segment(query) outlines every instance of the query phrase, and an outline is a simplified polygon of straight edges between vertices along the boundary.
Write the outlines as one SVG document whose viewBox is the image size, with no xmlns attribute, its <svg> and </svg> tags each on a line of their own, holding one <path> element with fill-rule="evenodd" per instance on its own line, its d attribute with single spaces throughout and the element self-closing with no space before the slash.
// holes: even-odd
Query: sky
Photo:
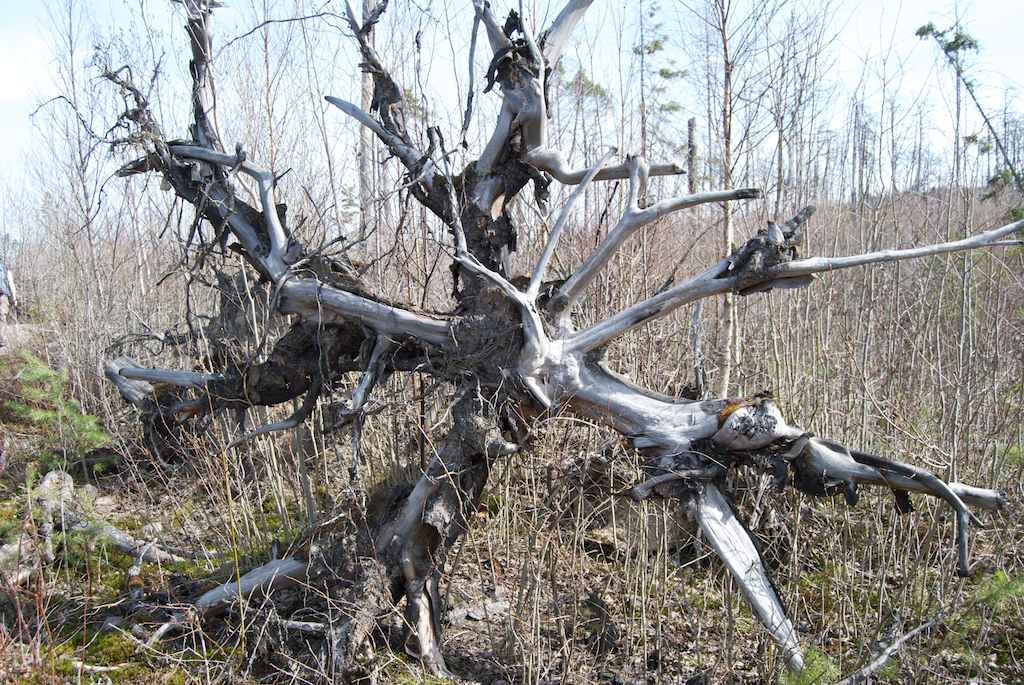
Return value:
<svg viewBox="0 0 1024 685">
<path fill-rule="evenodd" d="M 841 39 L 851 58 L 840 61 L 846 71 L 843 80 L 854 82 L 864 62 L 855 56 L 886 57 L 886 70 L 892 73 L 903 72 L 908 82 L 895 84 L 897 88 L 915 88 L 928 81 L 941 82 L 934 72 L 937 50 L 934 44 L 919 40 L 914 34 L 919 27 L 931 21 L 940 29 L 950 27 L 954 16 L 954 3 L 934 0 L 847 0 L 846 9 L 840 12 L 838 21 L 843 23 Z M 31 140 L 29 116 L 41 99 L 55 94 L 46 90 L 51 66 L 47 58 L 48 46 L 41 36 L 39 12 L 43 3 L 6 0 L 0 3 L 0 62 L 6 66 L 0 72 L 0 126 L 4 132 L 6 152 L 0 156 L 0 169 L 10 168 L 15 157 L 28 152 Z M 1024 52 L 1021 48 L 1020 27 L 1024 25 L 1024 0 L 974 0 L 959 5 L 967 19 L 967 31 L 979 41 L 982 50 L 974 57 L 971 74 L 991 106 L 1001 106 L 1003 92 L 1007 86 L 1024 88 Z M 158 24 L 184 24 L 183 12 L 166 0 L 134 0 L 161 14 Z M 111 7 L 120 6 L 119 0 L 96 0 L 92 7 L 106 19 L 103 23 L 125 22 L 125 13 L 113 20 Z M 217 12 L 222 27 L 232 25 L 238 17 L 229 7 Z"/>
<path fill-rule="evenodd" d="M 856 5 L 851 19 L 842 32 L 842 41 L 856 54 L 880 56 L 891 46 L 893 53 L 893 67 L 901 59 L 906 61 L 913 78 L 928 78 L 939 53 L 934 41 L 922 41 L 915 35 L 918 28 L 932 21 L 939 30 L 948 29 L 953 23 L 958 5 L 968 34 L 979 41 L 980 50 L 970 56 L 970 77 L 985 89 L 999 91 L 1008 86 L 1024 88 L 1024 53 L 1021 49 L 1020 25 L 1024 20 L 1024 3 L 1020 0 L 974 0 L 970 2 L 957 2 L 938 0 L 864 0 L 848 4 Z"/>
<path fill-rule="evenodd" d="M 5 2 L 0 5 L 0 63 L 7 65 L 0 72 L 0 124 L 8 142 L 8 150 L 22 144 L 27 136 L 28 116 L 34 106 L 29 94 L 30 84 L 46 78 L 46 64 L 43 58 L 46 50 L 46 44 L 39 36 L 33 25 L 34 21 L 29 15 L 29 3 Z"/>
</svg>

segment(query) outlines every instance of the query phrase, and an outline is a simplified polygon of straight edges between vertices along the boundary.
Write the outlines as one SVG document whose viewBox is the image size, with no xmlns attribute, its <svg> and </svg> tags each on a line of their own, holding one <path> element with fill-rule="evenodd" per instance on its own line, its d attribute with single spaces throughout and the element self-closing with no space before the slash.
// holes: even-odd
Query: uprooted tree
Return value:
<svg viewBox="0 0 1024 685">
<path fill-rule="evenodd" d="M 734 189 L 648 201 L 646 187 L 650 176 L 683 173 L 673 164 L 653 165 L 634 155 L 612 165 L 612 151 L 586 169 L 572 169 L 563 153 L 548 146 L 548 78 L 572 32 L 591 2 L 571 0 L 545 31 L 535 34 L 526 19 L 514 14 L 503 25 L 477 0 L 475 21 L 484 27 L 493 54 L 486 77 L 501 93 L 502 106 L 489 141 L 475 161 L 456 169 L 443 131 L 429 126 L 423 140 L 414 139 L 406 127 L 403 93 L 368 38 L 386 3 L 362 14 L 349 3 L 347 20 L 374 88 L 370 112 L 328 95 L 327 100 L 368 129 L 405 168 L 404 186 L 449 229 L 455 310 L 438 316 L 367 293 L 344 262 L 294 241 L 275 202 L 275 177 L 239 146 L 225 147 L 212 118 L 210 3 L 187 1 L 194 114 L 188 141 L 171 139 L 162 130 L 127 69 L 105 73 L 131 103 L 121 122 L 131 132 L 120 142 L 144 148 L 145 155 L 122 169 L 121 174 L 155 173 L 213 229 L 191 236 L 213 248 L 227 242 L 271 285 L 272 305 L 295 322 L 258 362 L 204 372 L 147 369 L 123 358 L 107 369 L 126 397 L 140 407 L 152 441 L 173 444 L 174 433 L 199 416 L 302 399 L 291 418 L 238 435 L 232 447 L 259 433 L 297 426 L 319 401 L 357 371 L 362 378 L 335 407 L 343 419 L 357 421 L 381 377 L 409 371 L 433 377 L 451 390 L 450 428 L 412 490 L 380 520 L 360 521 L 361 507 L 339 514 L 283 556 L 193 600 L 192 609 L 202 617 L 221 611 L 240 594 L 252 596 L 328 574 L 347 579 L 345 600 L 323 630 L 331 642 L 337 675 L 361 672 L 376 619 L 389 613 L 403 596 L 411 650 L 433 674 L 448 674 L 441 648 L 438 578 L 478 502 L 494 462 L 520 450 L 529 431 L 521 419 L 523 406 L 541 413 L 571 412 L 607 426 L 628 439 L 649 476 L 628 492 L 636 500 L 657 496 L 673 499 L 689 511 L 795 672 L 804 667 L 800 644 L 753 541 L 722 490 L 730 470 L 746 464 L 811 495 L 843 494 L 852 505 L 861 483 L 890 487 L 901 512 L 910 509 L 909 491 L 941 497 L 956 511 L 957 574 L 969 576 L 968 531 L 977 519 L 968 508 L 1001 509 L 1006 497 L 1000 492 L 943 480 L 925 469 L 857 451 L 788 425 L 771 395 L 690 401 L 650 391 L 607 369 L 603 351 L 618 337 L 689 304 L 727 292 L 746 297 L 772 288 L 807 287 L 820 272 L 983 247 L 1024 227 L 1022 221 L 955 242 L 841 258 L 803 257 L 798 254 L 811 206 L 779 225 L 771 224 L 718 264 L 602 320 L 583 326 L 577 317 L 582 297 L 630 236 L 662 216 L 705 203 L 721 203 L 759 197 L 758 189 Z M 629 201 L 613 230 L 565 281 L 549 282 L 549 267 L 571 207 L 589 184 L 624 178 Z M 508 207 L 531 184 L 543 212 L 552 181 L 576 187 L 556 220 L 530 276 L 514 284 L 502 258 L 515 249 L 518 233 Z M 236 176 L 245 175 L 258 187 L 259 206 L 250 205 L 237 190 Z M 188 390 L 154 398 L 150 382 Z"/>
</svg>

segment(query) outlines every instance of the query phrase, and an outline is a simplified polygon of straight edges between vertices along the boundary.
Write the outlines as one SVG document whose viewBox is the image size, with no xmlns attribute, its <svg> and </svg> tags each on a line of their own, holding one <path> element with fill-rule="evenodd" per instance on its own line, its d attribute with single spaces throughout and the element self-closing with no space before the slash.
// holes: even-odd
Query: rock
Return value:
<svg viewBox="0 0 1024 685">
<path fill-rule="evenodd" d="M 456 624 L 466 620 L 480 621 L 507 613 L 510 608 L 510 601 L 504 597 L 504 592 L 495 592 L 496 599 L 487 598 L 476 602 L 464 602 L 452 609 L 447 616 L 449 623 Z"/>
<path fill-rule="evenodd" d="M 85 504 L 93 504 L 97 499 L 99 493 L 95 485 L 91 484 L 87 484 L 81 488 L 78 495 L 78 499 Z"/>
<path fill-rule="evenodd" d="M 58 468 L 47 473 L 40 482 L 39 487 L 48 489 L 52 491 L 64 493 L 69 493 L 73 491 L 74 485 L 72 477 L 66 472 Z"/>
<path fill-rule="evenodd" d="M 108 616 L 104 621 L 100 628 L 100 632 L 110 632 L 124 624 L 125 618 L 120 616 Z"/>
<path fill-rule="evenodd" d="M 151 522 L 141 527 L 141 533 L 144 537 L 151 538 L 159 536 L 163 531 L 162 523 L 158 522 Z"/>
</svg>

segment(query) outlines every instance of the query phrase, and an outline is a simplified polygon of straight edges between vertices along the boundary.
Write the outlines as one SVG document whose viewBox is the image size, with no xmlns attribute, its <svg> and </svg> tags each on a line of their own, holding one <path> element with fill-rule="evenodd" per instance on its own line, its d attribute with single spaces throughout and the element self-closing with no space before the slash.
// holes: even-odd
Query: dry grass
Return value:
<svg viewBox="0 0 1024 685">
<path fill-rule="evenodd" d="M 919 464 L 966 483 L 1007 490 L 1013 505 L 1008 514 L 981 514 L 988 527 L 972 537 L 976 577 L 962 581 L 953 574 L 952 519 L 943 504 L 917 497 L 915 513 L 898 517 L 886 492 L 866 491 L 857 507 L 775 490 L 757 473 L 740 471 L 730 479 L 736 504 L 755 534 L 816 666 L 808 681 L 824 682 L 862 666 L 881 646 L 942 611 L 941 625 L 907 644 L 881 671 L 880 681 L 1013 683 L 1024 681 L 1024 620 L 1021 415 L 1024 410 L 1024 256 L 1019 248 L 1001 249 L 833 275 L 806 291 L 769 294 L 740 301 L 742 357 L 737 393 L 772 388 L 792 422 L 847 444 Z M 711 682 L 788 682 L 775 650 L 708 549 L 671 502 L 633 503 L 617 494 L 639 479 L 637 458 L 615 435 L 568 415 L 538 421 L 530 448 L 495 465 L 476 523 L 453 558 L 440 589 L 456 621 L 446 627 L 444 653 L 455 671 L 480 682 L 684 682 L 706 672 Z M 143 577 L 148 592 L 181 592 L 261 561 L 275 538 L 286 542 L 344 498 L 354 447 L 352 429 L 323 433 L 320 413 L 300 432 L 261 438 L 245 450 L 222 450 L 235 428 L 215 421 L 186 457 L 174 464 L 155 463 L 135 441 L 134 417 L 99 379 L 95 365 L 107 338 L 123 337 L 122 350 L 172 367 L 189 368 L 205 341 L 173 347 L 126 336 L 140 332 L 131 321 L 66 335 L 78 299 L 70 298 L 45 320 L 56 330 L 43 354 L 72 370 L 72 392 L 113 436 L 108 449 L 120 459 L 107 473 L 84 472 L 42 429 L 5 412 L 0 511 L 6 543 L 34 521 L 26 490 L 42 469 L 61 464 L 108 496 L 103 515 L 129 531 L 157 521 L 168 544 L 223 556 L 175 567 L 146 567 Z M 133 616 L 113 632 L 97 633 L 105 618 L 116 614 L 131 559 L 70 537 L 61 541 L 57 562 L 37 568 L 29 584 L 5 588 L 0 610 L 1 674 L 11 682 L 304 682 L 329 669 L 323 644 L 277 628 L 265 606 L 245 606 L 150 650 L 142 642 L 159 617 Z M 444 402 L 414 402 L 424 379 L 395 375 L 377 394 L 386 403 L 359 431 L 357 453 L 364 483 L 373 491 L 414 480 L 444 426 Z M 699 239 L 707 216 L 666 220 L 629 243 L 594 289 L 581 319 L 596 319 L 656 290 L 680 261 L 685 275 L 715 257 Z M 936 240 L 956 231 L 934 207 L 944 199 L 904 196 L 867 220 L 823 205 L 809 235 L 808 251 L 834 253 Z M 642 384 L 670 393 L 691 381 L 698 362 L 714 374 L 714 358 L 693 356 L 691 311 L 683 310 L 616 343 L 608 357 Z M 379 678 L 387 682 L 422 681 L 422 671 L 393 648 L 401 627 L 395 618 L 393 635 L 379 635 Z M 314 617 L 328 605 L 323 588 L 287 592 L 272 601 L 275 612 Z M 569 269 L 594 243 L 580 220 L 561 255 Z M 708 302 L 700 324 L 705 352 L 716 349 L 715 302 Z M 5 400 L 20 397 L 16 359 L 5 356 L 2 389 Z M 975 205 L 969 228 L 978 230 L 998 221 L 1001 208 Z M 167 284 L 149 294 L 156 299 L 180 286 Z M 55 297 L 39 289 L 41 310 Z M 516 259 L 527 265 L 533 257 L 526 248 Z M 251 420 L 263 423 L 274 416 L 258 412 Z"/>
<path fill-rule="evenodd" d="M 857 507 L 775 490 L 761 474 L 745 470 L 730 475 L 730 492 L 761 547 L 814 665 L 802 682 L 827 682 L 860 667 L 887 643 L 943 611 L 940 625 L 908 643 L 878 674 L 880 683 L 1024 683 L 1024 251 L 1018 246 L 838 273 L 803 291 L 774 292 L 739 300 L 740 361 L 734 374 L 734 395 L 772 389 L 790 422 L 848 445 L 917 464 L 972 485 L 1006 489 L 1012 506 L 1006 514 L 981 513 L 987 529 L 973 533 L 971 557 L 979 572 L 967 581 L 954 576 L 953 520 L 942 503 L 915 496 L 916 512 L 899 517 L 887 492 L 865 490 Z M 351 495 L 350 466 L 358 464 L 369 507 L 381 506 L 393 485 L 414 482 L 447 427 L 448 387 L 417 400 L 430 379 L 398 373 L 373 394 L 379 404 L 361 426 L 327 429 L 322 405 L 301 430 L 261 437 L 238 451 L 223 448 L 239 431 L 237 416 L 210 419 L 174 459 L 161 463 L 141 443 L 137 416 L 102 377 L 102 361 L 126 353 L 155 368 L 198 369 L 215 353 L 237 362 L 261 357 L 285 324 L 266 311 L 266 291 L 228 255 L 183 245 L 192 219 L 139 177 L 104 186 L 110 171 L 93 157 L 89 168 L 41 171 L 47 203 L 5 199 L 5 217 L 22 216 L 23 242 L 6 248 L 30 320 L 49 331 L 36 354 L 70 374 L 70 395 L 112 435 L 104 450 L 117 461 L 102 472 L 75 452 L 75 437 L 21 419 L 4 403 L 23 400 L 17 357 L 0 349 L 0 545 L 36 531 L 30 492 L 40 474 L 57 465 L 98 490 L 97 513 L 133 534 L 156 522 L 165 544 L 210 556 L 182 565 L 144 565 L 140 581 L 156 601 L 165 603 L 262 561 L 276 540 L 285 544 Z M 495 464 L 475 523 L 451 558 L 440 589 L 453 623 L 444 627 L 446 660 L 456 673 L 484 683 L 788 683 L 781 661 L 727 574 L 672 502 L 633 502 L 617 494 L 640 479 L 639 459 L 616 434 L 569 415 L 537 419 L 530 447 Z M 248 603 L 149 649 L 145 638 L 165 616 L 137 612 L 106 633 L 99 628 L 123 609 L 131 558 L 80 537 L 57 539 L 55 563 L 36 565 L 28 582 L 0 586 L 0 683 L 301 683 L 329 676 L 330 653 L 322 640 L 281 628 L 273 616 L 320 621 L 336 597 L 320 586 L 285 591 L 266 604 Z M 242 40 L 218 57 L 224 140 L 244 140 L 251 158 L 276 169 L 289 210 L 289 226 L 309 247 L 352 234 L 349 182 L 342 124 L 303 120 L 301 107 L 274 103 L 281 82 L 294 103 L 348 87 L 356 55 L 347 43 L 321 71 L 296 67 L 297 34 L 275 33 L 264 55 Z M 819 206 L 805 239 L 804 254 L 834 255 L 935 242 L 999 225 L 1015 197 L 982 203 L 974 190 L 885 193 L 848 202 L 827 189 L 853 187 L 843 167 L 815 188 L 765 188 L 793 214 L 798 194 Z M 403 192 L 394 161 L 377 171 L 382 200 L 366 211 L 380 226 L 349 253 L 364 264 L 368 290 L 432 310 L 451 310 L 448 234 Z M 633 237 L 588 292 L 578 323 L 597 321 L 720 259 L 720 214 L 717 206 L 663 219 Z M 608 362 L 646 387 L 674 394 L 693 382 L 698 367 L 713 380 L 718 367 L 720 301 L 707 301 L 698 320 L 689 306 L 610 345 Z M 592 185 L 565 231 L 554 262 L 554 277 L 564 278 L 588 255 L 621 215 L 624 184 Z M 586 122 L 619 106 L 567 102 L 553 113 L 551 140 L 579 160 L 599 158 L 604 142 L 635 150 L 623 123 L 606 142 Z M 400 611 L 376 637 L 378 682 L 430 681 L 402 651 Z M 520 234 L 511 276 L 529 274 L 554 219 L 518 201 L 512 207 Z M 413 84 L 408 31 L 380 31 L 381 54 L 398 54 L 396 79 Z M 918 132 L 894 128 L 863 144 L 910 159 Z M 749 238 L 770 217 L 767 201 L 737 206 L 736 235 Z M 248 413 L 252 425 L 279 419 L 294 407 Z M 67 140 L 51 138 L 53 160 L 76 159 Z M 105 128 L 119 116 L 122 102 L 92 112 Z M 83 217 L 68 188 L 81 189 L 95 205 Z M 653 180 L 648 194 L 662 198 L 677 180 Z M 416 13 L 414 4 L 393 3 L 393 14 Z M 235 307 L 213 327 L 225 298 Z M 228 342 L 209 339 L 230 327 Z"/>
</svg>

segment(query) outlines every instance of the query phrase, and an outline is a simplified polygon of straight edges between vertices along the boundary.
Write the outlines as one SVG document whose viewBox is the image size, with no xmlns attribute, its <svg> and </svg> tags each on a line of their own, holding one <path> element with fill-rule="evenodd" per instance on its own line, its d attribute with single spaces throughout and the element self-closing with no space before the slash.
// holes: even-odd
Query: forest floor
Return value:
<svg viewBox="0 0 1024 685">
<path fill-rule="evenodd" d="M 778 655 L 717 563 L 679 511 L 662 503 L 634 504 L 614 495 L 636 476 L 625 448 L 606 439 L 580 450 L 581 458 L 559 465 L 522 458 L 494 473 L 481 510 L 453 556 L 439 591 L 446 608 L 443 652 L 452 671 L 470 683 L 656 684 L 830 682 L 863 666 L 897 638 L 944 610 L 936 626 L 910 641 L 876 674 L 873 683 L 1024 683 L 1024 524 L 1017 501 L 1007 514 L 984 516 L 990 528 L 974 536 L 972 556 L 979 573 L 965 582 L 952 578 L 952 556 L 919 552 L 949 547 L 951 517 L 935 505 L 903 524 L 889 512 L 875 519 L 850 513 L 839 503 L 786 494 L 770 512 L 757 504 L 756 487 L 741 488 L 737 505 L 756 529 L 813 665 L 801 679 L 785 676 Z M 0 423 L 3 429 L 0 481 L 0 556 L 0 683 L 198 683 L 317 682 L 330 672 L 330 644 L 323 636 L 295 631 L 282 621 L 323 621 L 336 597 L 322 585 L 278 592 L 269 603 L 251 602 L 153 642 L 151 638 L 177 602 L 267 560 L 274 538 L 289 533 L 263 495 L 255 498 L 261 510 L 235 512 L 243 524 L 225 527 L 215 471 L 205 462 L 159 465 L 120 434 L 132 434 L 126 411 L 100 418 L 104 438 L 98 438 L 58 378 L 30 377 L 26 358 L 6 349 L 0 357 Z M 82 503 L 95 525 L 76 532 L 52 532 L 52 561 L 45 560 L 45 519 L 35 496 L 43 476 L 56 468 L 72 474 L 75 501 Z M 367 682 L 436 682 L 402 651 L 404 633 L 399 610 L 382 621 Z M 104 520 L 131 535 L 185 551 L 220 550 L 222 555 L 175 564 L 141 563 L 93 537 Z M 251 490 L 273 491 L 258 468 Z M 869 556 L 887 545 L 895 550 L 886 560 Z M 908 539 L 918 555 L 898 554 Z M 232 493 L 242 509 L 247 492 Z M 28 348 L 45 355 L 38 338 Z M 891 525 L 896 537 L 879 541 Z"/>
</svg>

